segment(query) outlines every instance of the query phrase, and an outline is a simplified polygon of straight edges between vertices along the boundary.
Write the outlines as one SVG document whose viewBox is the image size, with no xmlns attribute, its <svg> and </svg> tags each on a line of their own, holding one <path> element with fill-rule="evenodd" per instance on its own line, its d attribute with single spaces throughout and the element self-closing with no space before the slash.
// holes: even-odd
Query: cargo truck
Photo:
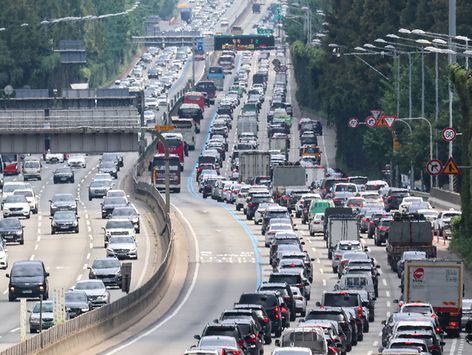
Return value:
<svg viewBox="0 0 472 355">
<path fill-rule="evenodd" d="M 283 206 L 287 206 L 289 196 L 285 192 L 296 189 L 305 188 L 306 184 L 305 168 L 301 166 L 293 165 L 280 165 L 273 168 L 272 181 L 272 190 L 276 201 Z"/>
<path fill-rule="evenodd" d="M 359 240 L 360 236 L 357 223 L 357 219 L 353 216 L 345 215 L 332 215 L 328 218 L 326 234 L 327 232 L 327 240 L 326 242 L 328 250 L 328 259 L 331 259 L 333 251 L 339 241 L 350 240 L 355 241 Z"/>
<path fill-rule="evenodd" d="M 254 150 L 252 151 L 241 151 L 239 154 L 239 181 L 248 183 L 252 178 L 259 176 L 270 176 L 270 153 L 266 151 L 260 151 Z"/>
<path fill-rule="evenodd" d="M 192 18 L 192 8 L 182 8 L 180 11 L 180 16 L 182 21 L 184 21 L 188 23 L 190 23 Z"/>
<path fill-rule="evenodd" d="M 458 260 L 426 259 L 428 260 L 413 260 L 405 262 L 405 267 L 403 289 L 402 302 L 409 303 L 419 302 L 431 304 L 437 315 L 442 328 L 449 336 L 456 337 L 460 336 L 463 289 L 463 262 Z"/>
<path fill-rule="evenodd" d="M 258 125 L 257 118 L 254 116 L 240 116 L 238 119 L 237 123 L 237 127 L 238 137 L 243 133 L 253 133 L 256 137 L 258 134 Z"/>
<path fill-rule="evenodd" d="M 397 264 L 401 257 L 404 251 L 425 251 L 427 258 L 436 258 L 436 246 L 432 245 L 432 233 L 431 224 L 429 221 L 422 219 L 416 219 L 403 215 L 396 214 L 390 225 L 386 249 L 388 262 L 393 271 L 397 272 Z"/>
</svg>

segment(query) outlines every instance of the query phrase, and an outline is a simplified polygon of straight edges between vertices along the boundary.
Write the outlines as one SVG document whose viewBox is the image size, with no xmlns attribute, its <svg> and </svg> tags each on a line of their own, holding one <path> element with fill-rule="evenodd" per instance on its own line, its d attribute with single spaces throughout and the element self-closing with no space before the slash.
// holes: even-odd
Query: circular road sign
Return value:
<svg viewBox="0 0 472 355">
<path fill-rule="evenodd" d="M 376 124 L 376 119 L 372 116 L 370 116 L 366 118 L 365 122 L 368 127 L 374 127 Z"/>
<path fill-rule="evenodd" d="M 357 128 L 359 125 L 359 120 L 357 118 L 353 117 L 351 118 L 350 118 L 348 122 L 348 126 L 351 128 Z"/>
<path fill-rule="evenodd" d="M 417 280 L 422 280 L 424 275 L 424 269 L 420 267 L 416 269 L 415 269 L 413 273 L 414 279 Z"/>
<path fill-rule="evenodd" d="M 426 169 L 429 175 L 434 176 L 436 176 L 440 174 L 442 170 L 443 167 L 441 161 L 439 160 L 431 160 L 427 163 L 426 168 Z"/>
<path fill-rule="evenodd" d="M 454 141 L 457 136 L 457 132 L 454 128 L 450 127 L 446 127 L 448 128 L 444 128 L 441 132 L 442 139 L 448 142 L 453 141 Z"/>
</svg>

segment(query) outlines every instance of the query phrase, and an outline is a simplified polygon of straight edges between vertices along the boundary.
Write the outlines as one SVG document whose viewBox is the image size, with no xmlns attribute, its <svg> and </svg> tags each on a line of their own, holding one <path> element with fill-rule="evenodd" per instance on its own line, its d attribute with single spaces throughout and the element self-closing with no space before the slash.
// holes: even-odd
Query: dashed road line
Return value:
<svg viewBox="0 0 472 355">
<path fill-rule="evenodd" d="M 37 243 L 34 248 L 35 252 L 37 250 L 39 246 L 38 245 Z"/>
<path fill-rule="evenodd" d="M 79 274 L 76 280 L 79 281 L 82 279 L 82 274 Z"/>
<path fill-rule="evenodd" d="M 35 255 L 33 255 L 35 254 L 31 255 L 30 260 L 34 260 L 35 259 Z"/>
<path fill-rule="evenodd" d="M 382 282 L 385 287 L 387 286 L 387 282 L 385 278 L 384 279 L 383 277 Z"/>
</svg>

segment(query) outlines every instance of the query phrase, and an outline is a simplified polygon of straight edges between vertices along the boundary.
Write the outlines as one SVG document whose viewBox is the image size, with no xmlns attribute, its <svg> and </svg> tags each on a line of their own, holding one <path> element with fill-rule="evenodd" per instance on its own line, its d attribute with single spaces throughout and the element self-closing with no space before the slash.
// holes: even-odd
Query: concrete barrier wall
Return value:
<svg viewBox="0 0 472 355">
<path fill-rule="evenodd" d="M 459 193 L 449 191 L 441 189 L 436 188 L 432 188 L 430 192 L 430 197 L 445 202 L 456 205 L 461 206 L 461 198 Z"/>
</svg>

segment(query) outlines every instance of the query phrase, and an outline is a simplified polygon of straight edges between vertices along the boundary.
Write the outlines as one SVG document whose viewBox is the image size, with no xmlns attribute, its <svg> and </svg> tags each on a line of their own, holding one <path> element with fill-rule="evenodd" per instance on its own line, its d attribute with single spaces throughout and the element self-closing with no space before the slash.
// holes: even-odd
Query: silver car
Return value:
<svg viewBox="0 0 472 355">
<path fill-rule="evenodd" d="M 137 247 L 136 240 L 131 236 L 113 236 L 109 238 L 107 247 L 106 252 L 108 257 L 113 256 L 119 259 L 124 258 L 137 259 L 138 257 Z"/>
<path fill-rule="evenodd" d="M 350 240 L 344 240 L 346 241 L 341 241 L 337 243 L 335 247 L 333 252 L 332 263 L 332 268 L 334 273 L 338 272 L 338 267 L 340 262 L 343 257 L 343 254 L 348 251 L 365 251 L 363 246 L 360 241 Z"/>
</svg>

